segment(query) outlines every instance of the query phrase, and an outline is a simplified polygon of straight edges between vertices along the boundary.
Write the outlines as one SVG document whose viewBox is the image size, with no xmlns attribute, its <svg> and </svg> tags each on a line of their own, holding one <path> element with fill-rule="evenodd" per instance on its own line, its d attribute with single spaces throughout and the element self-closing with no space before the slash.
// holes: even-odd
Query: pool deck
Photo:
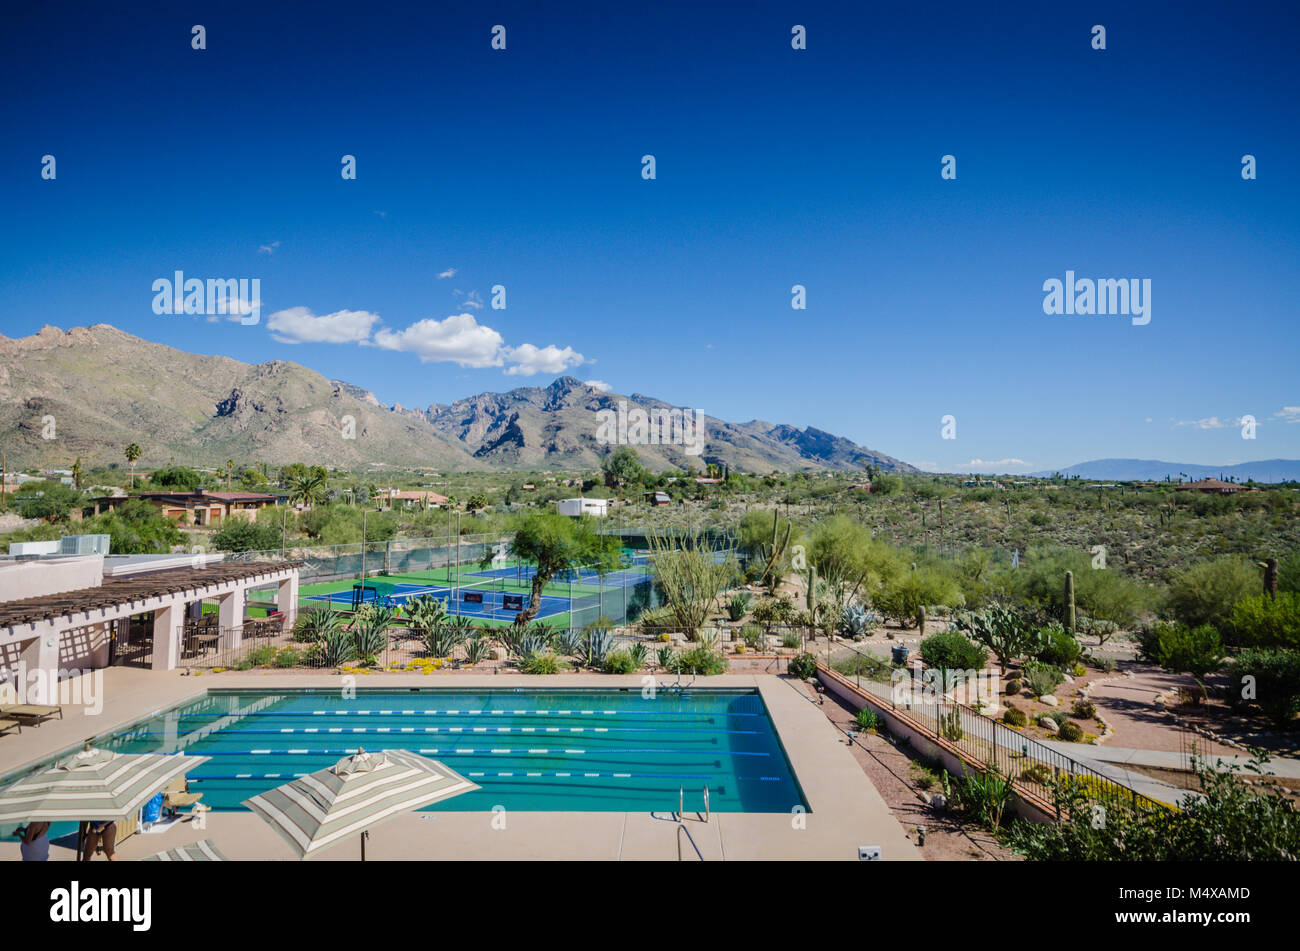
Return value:
<svg viewBox="0 0 1300 951">
<path fill-rule="evenodd" d="M 730 674 L 696 680 L 696 688 L 757 688 L 765 702 L 809 806 L 808 814 L 713 813 L 707 822 L 688 812 L 684 822 L 704 860 L 857 860 L 859 846 L 880 846 L 885 860 L 921 860 L 921 855 L 851 754 L 843 738 L 811 699 L 783 677 L 763 674 Z M 677 824 L 667 813 L 619 812 L 436 812 L 405 815 L 373 829 L 367 849 L 368 860 L 564 859 L 577 860 L 677 860 Z M 213 689 L 340 688 L 339 675 L 249 671 L 194 676 L 118 667 L 105 670 L 102 711 L 91 716 L 80 705 L 65 705 L 64 718 L 0 738 L 0 775 L 22 767 Z M 232 860 L 293 860 L 291 848 L 250 812 L 213 812 L 206 815 L 206 830 L 182 820 L 161 832 L 131 836 L 118 849 L 119 860 L 131 860 L 208 837 Z M 643 675 L 465 675 L 380 674 L 356 677 L 357 688 L 581 688 L 642 687 Z M 351 841 L 331 848 L 312 861 L 359 859 L 359 844 Z M 0 861 L 18 859 L 16 840 L 0 841 Z M 73 860 L 71 849 L 52 847 L 50 860 Z M 682 836 L 684 859 L 699 861 L 689 842 Z"/>
</svg>

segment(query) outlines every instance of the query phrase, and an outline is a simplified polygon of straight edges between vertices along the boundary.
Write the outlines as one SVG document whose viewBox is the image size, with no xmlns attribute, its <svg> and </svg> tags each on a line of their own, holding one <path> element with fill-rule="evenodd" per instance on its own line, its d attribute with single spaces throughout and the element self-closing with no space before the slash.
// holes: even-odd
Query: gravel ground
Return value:
<svg viewBox="0 0 1300 951">
<path fill-rule="evenodd" d="M 859 734 L 855 740 L 853 752 L 856 759 L 914 843 L 918 841 L 917 827 L 926 829 L 925 843 L 921 850 L 928 861 L 961 861 L 1020 860 L 986 831 L 951 814 L 936 812 L 928 806 L 910 768 L 916 754 L 899 749 L 883 737 L 873 734 Z M 855 710 L 828 693 L 821 708 L 829 720 L 844 734 L 854 722 Z M 812 699 L 817 699 L 816 691 L 806 683 L 794 685 Z"/>
</svg>

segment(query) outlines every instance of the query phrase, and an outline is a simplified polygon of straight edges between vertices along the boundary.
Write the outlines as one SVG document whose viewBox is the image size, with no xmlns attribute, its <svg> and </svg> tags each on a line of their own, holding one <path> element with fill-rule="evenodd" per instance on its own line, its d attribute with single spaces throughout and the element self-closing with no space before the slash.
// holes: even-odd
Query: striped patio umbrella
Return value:
<svg viewBox="0 0 1300 951">
<path fill-rule="evenodd" d="M 208 761 L 210 757 L 176 754 L 125 754 L 88 747 L 58 761 L 50 768 L 23 778 L 0 792 L 0 825 L 12 822 L 76 820 L 85 821 L 114 821 L 126 819 L 178 777 Z"/>
<path fill-rule="evenodd" d="M 142 861 L 186 862 L 197 861 L 229 861 L 226 857 L 218 850 L 210 839 L 204 839 L 197 842 L 160 852 L 143 859 Z"/>
<path fill-rule="evenodd" d="M 400 749 L 368 754 L 361 750 L 331 766 L 246 800 L 242 803 L 260 816 L 289 842 L 301 857 L 307 858 L 355 833 L 361 835 L 361 858 L 365 861 L 365 844 L 370 828 L 399 815 L 480 787 L 437 761 Z"/>
</svg>

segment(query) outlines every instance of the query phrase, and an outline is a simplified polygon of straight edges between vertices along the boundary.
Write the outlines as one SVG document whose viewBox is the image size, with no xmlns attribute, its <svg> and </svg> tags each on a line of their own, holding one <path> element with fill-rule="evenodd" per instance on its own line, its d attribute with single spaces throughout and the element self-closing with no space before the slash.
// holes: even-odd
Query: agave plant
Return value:
<svg viewBox="0 0 1300 951">
<path fill-rule="evenodd" d="M 643 669 L 648 658 L 648 647 L 643 643 L 638 641 L 629 646 L 627 650 L 636 670 Z"/>
<path fill-rule="evenodd" d="M 472 666 L 487 659 L 492 643 L 488 637 L 473 637 L 465 641 L 465 662 Z"/>
<path fill-rule="evenodd" d="M 452 622 L 444 621 L 436 624 L 421 635 L 426 650 L 432 657 L 449 657 L 460 644 L 467 640 L 468 636 L 461 627 Z"/>
<path fill-rule="evenodd" d="M 322 607 L 309 609 L 300 614 L 293 628 L 293 640 L 301 642 L 318 642 L 327 635 L 340 629 L 342 625 L 342 616 L 331 609 Z"/>
<path fill-rule="evenodd" d="M 352 624 L 351 633 L 353 638 L 355 655 L 359 658 L 372 662 L 375 657 L 387 648 L 388 638 L 387 630 L 394 616 L 392 609 L 387 607 L 372 607 L 364 613 L 359 611 Z"/>
<path fill-rule="evenodd" d="M 841 616 L 841 631 L 851 637 L 856 638 L 869 635 L 875 630 L 879 623 L 879 617 L 860 604 L 854 603 L 844 607 Z"/>
<path fill-rule="evenodd" d="M 727 604 L 727 613 L 730 620 L 734 622 L 739 621 L 748 611 L 752 601 L 752 595 L 748 592 L 741 592 L 732 596 Z"/>
<path fill-rule="evenodd" d="M 658 649 L 656 653 L 656 660 L 657 666 L 664 670 L 669 670 L 673 668 L 675 660 L 673 648 L 669 646 L 665 646 Z"/>
<path fill-rule="evenodd" d="M 323 665 L 336 667 L 346 663 L 353 659 L 355 648 L 354 639 L 350 632 L 343 630 L 341 626 L 336 625 L 333 629 L 326 632 L 316 642 L 319 659 Z"/>
<path fill-rule="evenodd" d="M 462 643 L 472 637 L 476 636 L 478 630 L 472 618 L 463 615 L 448 619 L 447 623 L 456 633 L 459 639 L 457 643 Z"/>
<path fill-rule="evenodd" d="M 594 628 L 584 632 L 578 653 L 585 665 L 596 667 L 603 665 L 606 656 L 614 645 L 614 637 L 611 631 L 600 628 Z"/>
</svg>

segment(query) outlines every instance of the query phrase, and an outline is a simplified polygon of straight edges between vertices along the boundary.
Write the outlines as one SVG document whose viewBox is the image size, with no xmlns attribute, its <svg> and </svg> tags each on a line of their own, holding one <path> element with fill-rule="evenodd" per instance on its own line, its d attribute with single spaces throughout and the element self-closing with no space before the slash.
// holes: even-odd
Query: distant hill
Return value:
<svg viewBox="0 0 1300 951">
<path fill-rule="evenodd" d="M 124 446 L 137 441 L 146 452 L 140 463 L 145 469 L 168 462 L 222 466 L 227 459 L 276 465 L 296 461 L 354 468 L 365 464 L 428 467 L 453 470 L 538 468 L 583 469 L 594 467 L 609 447 L 597 442 L 600 410 L 616 410 L 621 402 L 648 410 L 672 406 L 651 396 L 605 393 L 567 375 L 545 386 L 482 394 L 421 410 L 385 404 L 365 388 L 327 378 L 299 364 L 280 361 L 251 365 L 224 357 L 191 354 L 127 334 L 105 323 L 63 331 L 51 325 L 21 340 L 0 337 L 0 436 L 10 467 L 60 464 L 122 462 Z M 636 446 L 642 463 L 653 470 L 718 463 L 746 473 L 811 469 L 859 469 L 869 463 L 889 472 L 916 472 L 909 464 L 823 431 L 757 421 L 730 423 L 706 416 L 703 453 L 689 456 L 680 445 Z M 345 438 L 344 418 L 355 419 L 355 438 Z M 45 438 L 45 417 L 54 418 L 54 438 Z"/>
<path fill-rule="evenodd" d="M 1182 476 L 1194 480 L 1210 477 L 1269 483 L 1300 480 L 1300 460 L 1277 459 L 1218 466 L 1135 459 L 1102 459 L 1082 463 L 1059 470 L 1036 472 L 1030 475 L 1046 477 L 1057 471 L 1066 476 L 1076 476 L 1092 480 L 1125 481 L 1161 481 L 1168 477 L 1176 481 Z"/>
</svg>

